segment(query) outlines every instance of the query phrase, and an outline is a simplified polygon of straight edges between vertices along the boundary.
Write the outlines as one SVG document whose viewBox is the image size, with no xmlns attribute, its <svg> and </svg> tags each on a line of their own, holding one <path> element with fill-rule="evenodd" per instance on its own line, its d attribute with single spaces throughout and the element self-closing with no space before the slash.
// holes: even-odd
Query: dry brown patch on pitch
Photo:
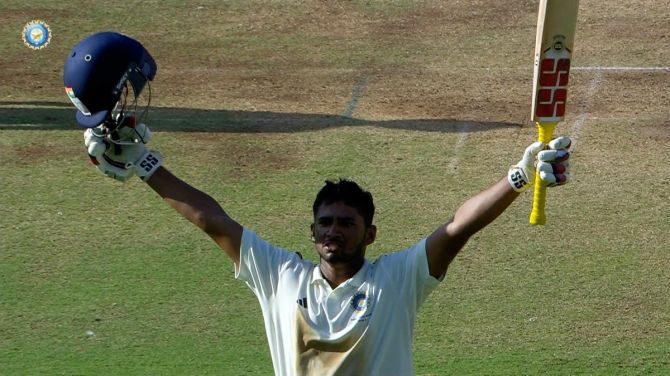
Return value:
<svg viewBox="0 0 670 376">
<path fill-rule="evenodd" d="M 230 178 L 237 179 L 260 174 L 276 173 L 301 167 L 304 159 L 300 148 L 292 144 L 291 136 L 282 134 L 227 134 L 219 133 L 199 132 L 197 133 L 184 133 L 179 136 L 181 141 L 187 146 L 188 150 L 184 150 L 185 155 L 206 155 L 209 163 L 215 166 L 220 165 L 230 170 Z"/>
<path fill-rule="evenodd" d="M 0 165 L 11 166 L 25 166 L 45 162 L 51 162 L 68 158 L 76 156 L 74 149 L 59 145 L 28 144 L 19 146 L 8 147 L 0 153 Z"/>
<path fill-rule="evenodd" d="M 344 110 L 354 82 L 350 71 L 306 69 L 286 71 L 282 70 L 271 71 L 248 69 L 238 70 L 210 70 L 194 71 L 184 74 L 174 70 L 163 71 L 163 77 L 154 85 L 156 96 L 154 103 L 158 106 L 175 106 L 182 107 L 186 105 L 206 109 L 233 109 L 237 111 L 295 113 L 329 114 L 338 113 Z"/>
<path fill-rule="evenodd" d="M 487 122 L 506 122 L 518 124 L 524 124 L 529 117 L 529 104 L 530 98 L 529 81 L 519 76 L 519 72 L 509 72 L 502 76 L 498 71 L 466 70 L 447 71 L 413 70 L 397 70 L 391 76 L 382 72 L 370 79 L 369 87 L 357 113 L 364 118 L 391 119 L 451 119 Z M 480 82 L 473 85 L 473 78 Z"/>
<path fill-rule="evenodd" d="M 640 129 L 642 134 L 653 139 L 658 140 L 670 140 L 670 121 L 666 121 L 663 123 L 653 124 L 646 126 L 642 126 Z"/>
<path fill-rule="evenodd" d="M 667 113 L 667 108 L 670 96 L 657 88 L 667 87 L 670 82 L 670 73 L 662 71 L 654 72 L 630 71 L 609 72 L 595 71 L 575 71 L 573 77 L 568 102 L 570 113 L 575 114 L 579 111 L 588 111 L 590 117 L 615 118 L 621 118 L 633 120 L 637 118 L 663 117 L 663 113 Z M 595 84 L 595 92 L 591 89 Z"/>
</svg>

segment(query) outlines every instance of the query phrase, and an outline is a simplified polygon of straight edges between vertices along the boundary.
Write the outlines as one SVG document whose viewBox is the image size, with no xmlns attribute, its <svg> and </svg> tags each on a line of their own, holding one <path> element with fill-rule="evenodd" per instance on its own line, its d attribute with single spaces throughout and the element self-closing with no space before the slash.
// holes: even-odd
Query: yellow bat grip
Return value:
<svg viewBox="0 0 670 376">
<path fill-rule="evenodd" d="M 546 199 L 546 191 L 547 187 L 542 182 L 538 172 L 535 175 L 535 185 L 534 189 L 532 210 L 530 216 L 530 224 L 535 225 L 544 225 L 546 221 L 545 205 Z M 542 142 L 546 144 L 550 142 L 553 136 L 553 133 L 558 123 L 542 123 L 538 122 L 536 123 L 538 130 L 538 141 Z"/>
</svg>

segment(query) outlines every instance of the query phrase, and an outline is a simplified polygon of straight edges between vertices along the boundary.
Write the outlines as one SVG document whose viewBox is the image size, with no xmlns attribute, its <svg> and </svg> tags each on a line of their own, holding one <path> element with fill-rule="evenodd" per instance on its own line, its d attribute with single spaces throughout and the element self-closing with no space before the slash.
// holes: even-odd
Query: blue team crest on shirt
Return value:
<svg viewBox="0 0 670 376">
<path fill-rule="evenodd" d="M 351 302 L 351 307 L 357 312 L 363 312 L 367 308 L 368 302 L 368 298 L 367 293 L 363 292 L 359 292 L 352 297 Z"/>
</svg>

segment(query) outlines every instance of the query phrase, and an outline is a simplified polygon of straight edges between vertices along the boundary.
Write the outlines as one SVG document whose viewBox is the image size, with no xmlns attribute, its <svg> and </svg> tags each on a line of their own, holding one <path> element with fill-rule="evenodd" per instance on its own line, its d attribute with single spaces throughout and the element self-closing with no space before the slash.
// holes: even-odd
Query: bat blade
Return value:
<svg viewBox="0 0 670 376">
<path fill-rule="evenodd" d="M 531 120 L 536 123 L 538 130 L 538 140 L 547 144 L 552 138 L 554 131 L 558 123 L 564 119 L 567 100 L 567 92 L 579 3 L 579 0 L 541 0 L 539 6 L 534 63 L 533 90 L 531 112 Z M 541 181 L 540 177 L 536 174 L 532 209 L 529 222 L 534 225 L 544 225 L 546 221 L 545 205 L 546 201 L 546 187 Z"/>
</svg>

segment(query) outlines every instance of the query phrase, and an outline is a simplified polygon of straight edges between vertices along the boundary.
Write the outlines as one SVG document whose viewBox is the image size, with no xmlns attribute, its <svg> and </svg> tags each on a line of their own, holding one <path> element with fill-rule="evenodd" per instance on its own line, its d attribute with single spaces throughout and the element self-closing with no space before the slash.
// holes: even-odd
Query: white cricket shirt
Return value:
<svg viewBox="0 0 670 376">
<path fill-rule="evenodd" d="M 299 254 L 271 245 L 246 228 L 242 237 L 239 268 L 236 272 L 236 278 L 246 282 L 256 295 L 261 304 L 275 375 L 413 375 L 412 342 L 417 310 L 439 281 L 429 274 L 424 238 L 406 250 L 382 256 L 373 263 L 366 261 L 361 269 L 351 278 L 333 290 L 322 276 L 317 265 L 310 261 L 303 260 Z"/>
</svg>

